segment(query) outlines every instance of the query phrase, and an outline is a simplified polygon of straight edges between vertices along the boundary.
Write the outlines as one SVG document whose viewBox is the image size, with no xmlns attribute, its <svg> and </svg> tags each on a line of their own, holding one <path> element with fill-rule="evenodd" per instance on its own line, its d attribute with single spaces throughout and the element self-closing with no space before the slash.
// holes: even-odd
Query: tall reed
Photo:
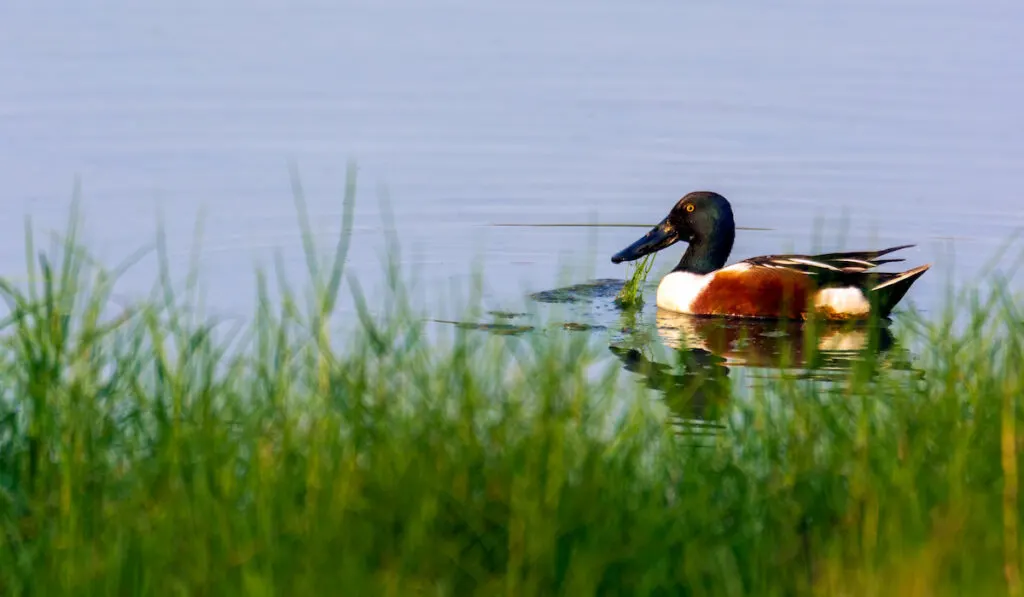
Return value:
<svg viewBox="0 0 1024 597">
<path fill-rule="evenodd" d="M 28 229 L 27 283 L 0 282 L 7 308 L 0 344 L 0 593 L 7 595 L 323 595 L 588 595 L 910 595 L 1013 594 L 1019 590 L 1021 494 L 1018 489 L 1024 324 L 1019 301 L 1004 287 L 969 294 L 930 320 L 910 312 L 898 324 L 899 339 L 923 345 L 912 371 L 893 371 L 869 353 L 836 383 L 822 384 L 798 375 L 767 376 L 748 388 L 733 387 L 717 433 L 699 442 L 675 432 L 658 411 L 657 397 L 610 361 L 601 335 L 540 333 L 508 338 L 460 329 L 428 343 L 424 319 L 398 297 L 373 310 L 354 284 L 358 320 L 337 325 L 330 315 L 343 288 L 347 240 L 343 237 L 326 260 L 308 243 L 305 294 L 261 271 L 255 287 L 258 307 L 246 326 L 235 330 L 195 315 L 191 288 L 176 289 L 164 263 L 153 296 L 124 308 L 111 299 L 121 268 L 108 271 L 89 258 L 71 226 L 60 252 L 37 252 Z M 355 181 L 350 177 L 342 229 L 350 230 Z"/>
</svg>

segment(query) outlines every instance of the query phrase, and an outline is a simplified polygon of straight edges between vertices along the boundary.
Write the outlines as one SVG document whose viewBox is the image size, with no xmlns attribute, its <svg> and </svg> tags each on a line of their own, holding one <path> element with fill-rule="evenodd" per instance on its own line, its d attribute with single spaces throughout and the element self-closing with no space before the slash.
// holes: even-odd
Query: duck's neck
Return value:
<svg viewBox="0 0 1024 597">
<path fill-rule="evenodd" d="M 705 236 L 696 236 L 690 240 L 688 247 L 674 271 L 682 271 L 702 275 L 707 274 L 722 268 L 730 255 L 734 240 L 734 232 L 724 230 L 722 234 Z"/>
</svg>

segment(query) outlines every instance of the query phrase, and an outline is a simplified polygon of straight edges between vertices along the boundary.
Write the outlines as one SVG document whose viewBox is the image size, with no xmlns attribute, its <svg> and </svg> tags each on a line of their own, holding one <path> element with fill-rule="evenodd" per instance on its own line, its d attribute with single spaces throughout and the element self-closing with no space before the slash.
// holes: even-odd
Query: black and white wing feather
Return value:
<svg viewBox="0 0 1024 597">
<path fill-rule="evenodd" d="M 814 277 L 820 286 L 840 285 L 863 286 L 867 283 L 885 281 L 888 277 L 898 275 L 869 271 L 882 264 L 905 261 L 901 258 L 889 259 L 879 259 L 883 256 L 915 245 L 903 245 L 875 251 L 840 252 L 814 255 L 786 254 L 760 256 L 747 259 L 742 262 L 757 267 L 794 271 Z"/>
</svg>

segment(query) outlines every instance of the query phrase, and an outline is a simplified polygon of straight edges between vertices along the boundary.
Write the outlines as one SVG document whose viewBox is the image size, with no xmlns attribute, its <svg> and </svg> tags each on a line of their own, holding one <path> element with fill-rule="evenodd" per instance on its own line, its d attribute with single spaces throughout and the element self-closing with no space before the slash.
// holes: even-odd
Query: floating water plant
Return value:
<svg viewBox="0 0 1024 597">
<path fill-rule="evenodd" d="M 642 290 L 648 275 L 653 265 L 655 253 L 651 253 L 630 264 L 631 274 L 616 297 L 614 302 L 621 307 L 626 308 L 632 308 L 642 306 L 643 302 Z"/>
</svg>

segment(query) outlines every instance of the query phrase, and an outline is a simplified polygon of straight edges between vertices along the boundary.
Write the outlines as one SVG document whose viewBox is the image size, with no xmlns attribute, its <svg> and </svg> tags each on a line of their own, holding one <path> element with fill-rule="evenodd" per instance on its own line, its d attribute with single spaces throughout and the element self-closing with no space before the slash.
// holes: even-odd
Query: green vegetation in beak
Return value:
<svg viewBox="0 0 1024 597">
<path fill-rule="evenodd" d="M 648 275 L 652 267 L 656 253 L 652 252 L 640 258 L 629 266 L 631 269 L 631 274 L 616 297 L 614 303 L 623 308 L 635 308 L 643 305 L 642 291 Z"/>
</svg>

